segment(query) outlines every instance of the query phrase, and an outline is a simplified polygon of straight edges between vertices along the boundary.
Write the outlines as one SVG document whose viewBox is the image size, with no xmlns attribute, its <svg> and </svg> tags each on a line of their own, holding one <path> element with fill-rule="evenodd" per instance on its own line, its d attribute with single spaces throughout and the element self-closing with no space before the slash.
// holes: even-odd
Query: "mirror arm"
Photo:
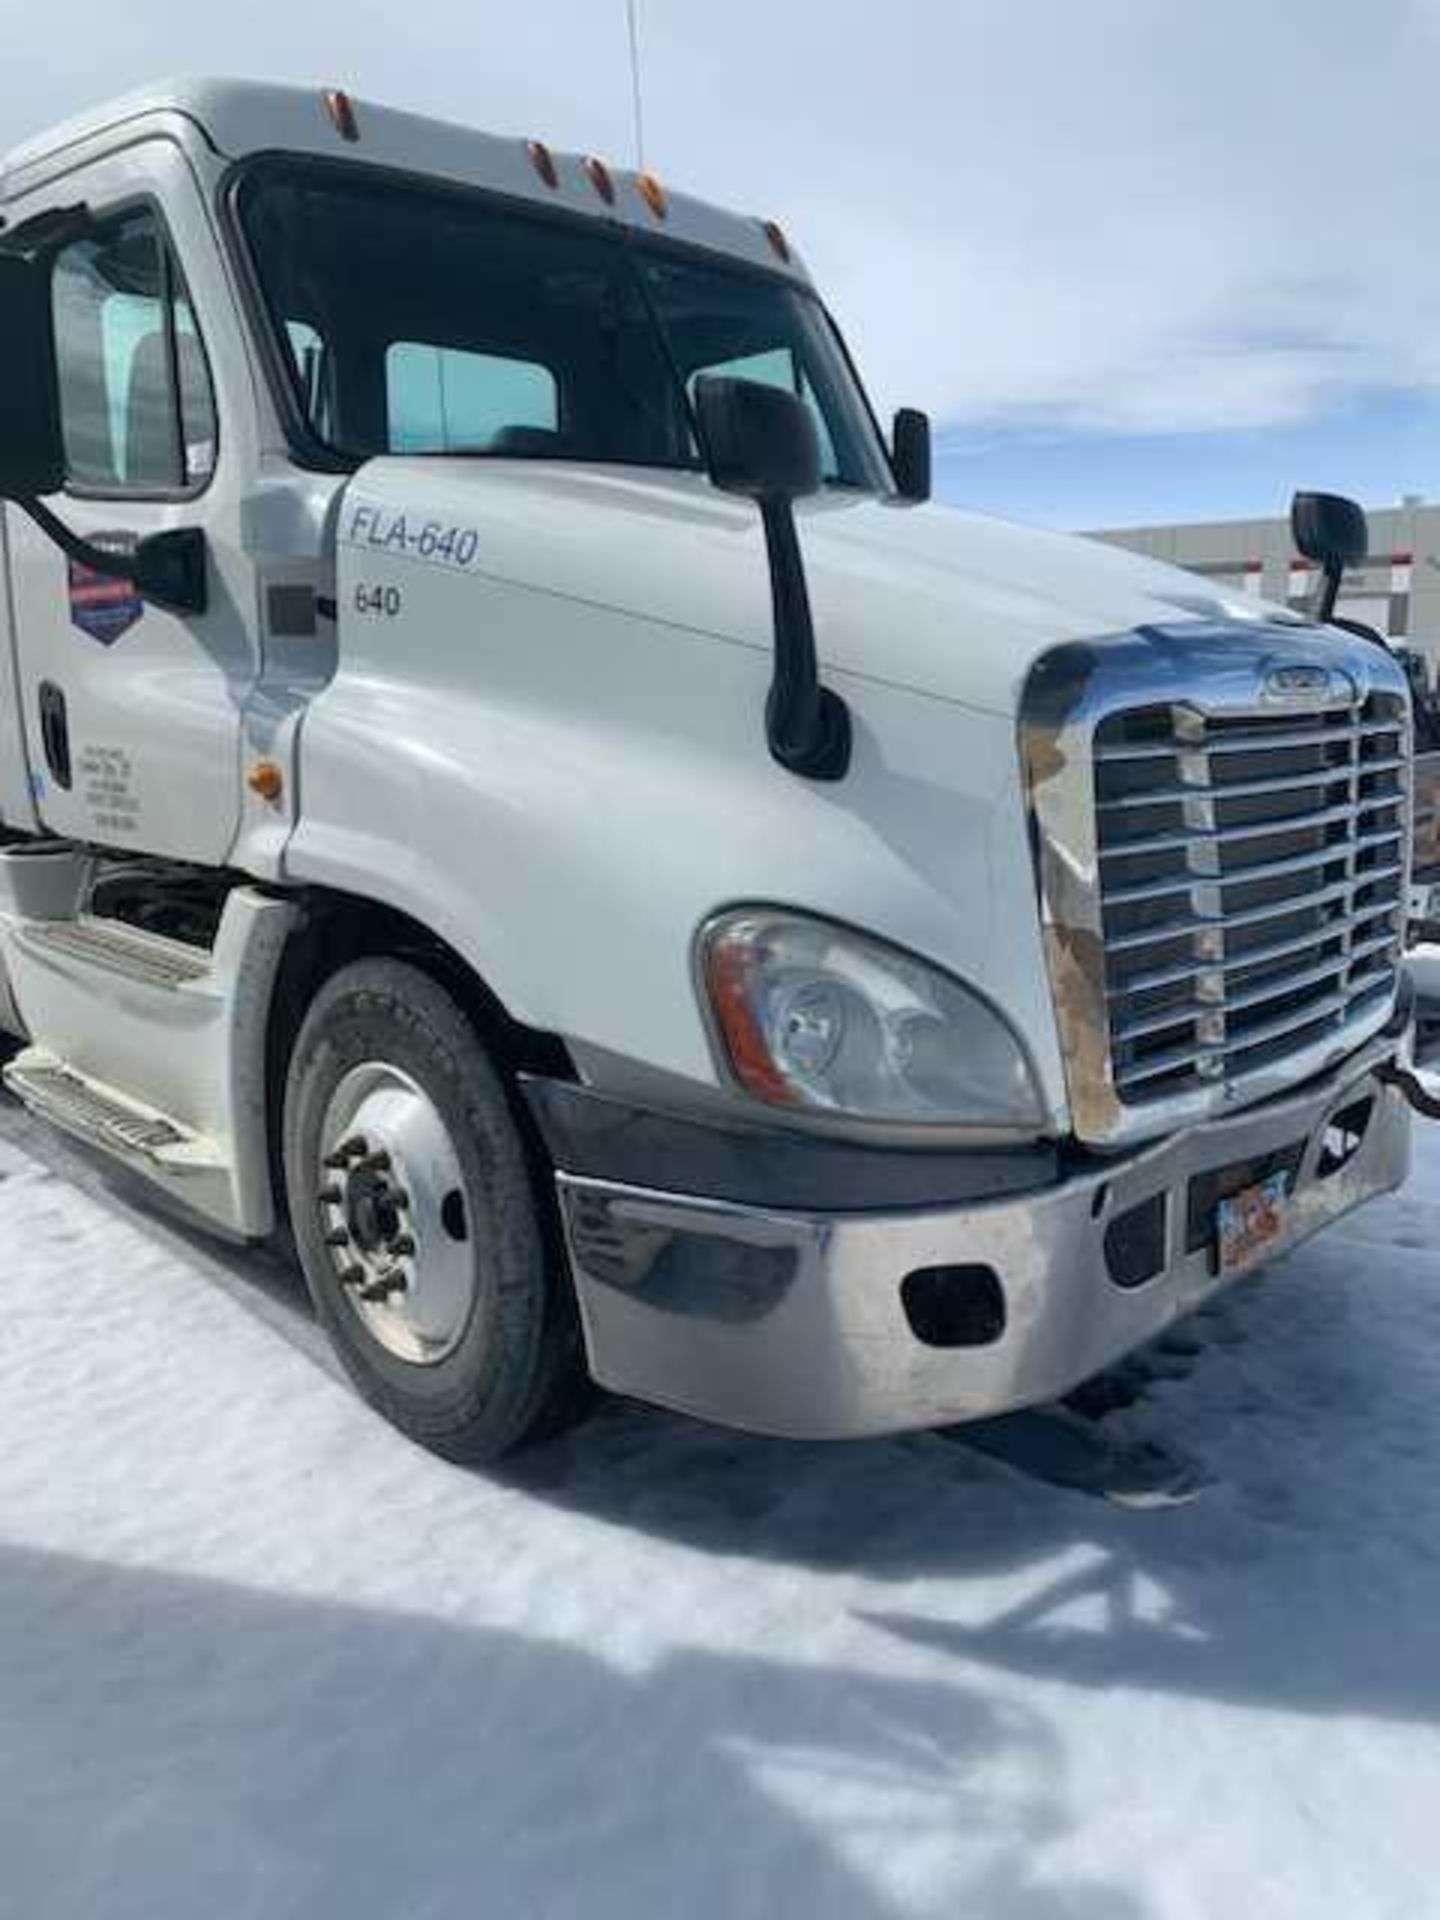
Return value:
<svg viewBox="0 0 1440 1920">
<path fill-rule="evenodd" d="M 1343 579 L 1343 570 L 1336 562 L 1325 565 L 1316 611 L 1316 617 L 1320 624 L 1331 624 Z"/>
<path fill-rule="evenodd" d="M 131 554 L 119 554 L 100 548 L 72 531 L 40 499 L 31 497 L 14 502 L 67 557 L 97 575 L 127 581 L 146 599 L 171 611 L 184 614 L 204 614 L 208 604 L 205 536 L 200 528 L 175 528 L 145 537 Z"/>
<path fill-rule="evenodd" d="M 787 497 L 770 495 L 759 500 L 770 571 L 774 628 L 774 672 L 766 707 L 767 741 L 773 758 L 789 771 L 815 780 L 838 781 L 847 773 L 851 756 L 852 732 L 849 711 L 842 697 L 820 683 L 807 585 L 791 502 Z"/>
<path fill-rule="evenodd" d="M 91 571 L 106 577 L 134 581 L 132 556 L 111 552 L 97 547 L 72 531 L 37 498 L 19 499 L 15 503 L 66 556 Z"/>
</svg>

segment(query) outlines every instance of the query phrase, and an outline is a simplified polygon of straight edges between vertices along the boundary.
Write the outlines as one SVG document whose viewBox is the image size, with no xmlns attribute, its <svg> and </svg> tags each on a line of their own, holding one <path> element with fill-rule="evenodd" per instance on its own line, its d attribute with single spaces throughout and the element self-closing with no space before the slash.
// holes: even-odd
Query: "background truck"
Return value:
<svg viewBox="0 0 1440 1920">
<path fill-rule="evenodd" d="M 588 160 L 300 90 L 203 81 L 159 87 L 69 124 L 8 158 L 1 233 L 0 1021 L 21 1043 L 5 1074 L 19 1098 L 230 1236 L 291 1235 L 317 1311 L 360 1390 L 405 1431 L 452 1458 L 490 1457 L 561 1418 L 583 1379 L 741 1427 L 804 1436 L 857 1435 L 961 1420 L 1055 1397 L 1265 1258 L 1403 1179 L 1408 1147 L 1400 954 L 1408 860 L 1409 711 L 1404 674 L 1374 645 L 1127 554 L 930 506 L 927 424 L 907 411 L 883 441 L 845 348 L 784 231 Z"/>
</svg>

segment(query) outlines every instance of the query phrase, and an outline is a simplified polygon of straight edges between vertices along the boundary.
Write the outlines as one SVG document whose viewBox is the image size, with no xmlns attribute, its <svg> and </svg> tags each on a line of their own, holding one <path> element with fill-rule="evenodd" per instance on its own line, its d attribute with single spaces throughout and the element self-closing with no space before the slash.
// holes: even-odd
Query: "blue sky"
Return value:
<svg viewBox="0 0 1440 1920">
<path fill-rule="evenodd" d="M 1064 528 L 1127 526 L 1161 522 L 1271 516 L 1284 513 L 1297 486 L 1349 493 L 1371 508 L 1395 505 L 1405 494 L 1440 499 L 1440 400 L 1433 390 L 1411 388 L 1364 395 L 1317 410 L 1314 417 L 1291 423 L 1207 432 L 1125 434 L 1037 427 L 953 427 L 941 432 L 936 447 L 936 494 L 957 504 Z"/>
<path fill-rule="evenodd" d="M 902 403 L 928 408 L 940 429 L 939 485 L 946 496 L 1023 518 L 1076 527 L 1279 513 L 1296 485 L 1330 486 L 1378 506 L 1440 487 L 1440 250 L 1433 242 L 1440 167 L 1440 0 L 1260 0 L 785 0 L 638 0 L 647 162 L 669 183 L 784 224 L 841 323 L 883 416 Z M 0 70 L 0 149 L 95 101 L 177 68 L 352 87 L 361 96 L 630 163 L 635 154 L 624 0 L 535 0 L 501 15 L 470 0 L 415 0 L 404 17 L 335 0 L 249 0 L 243 9 L 149 0 L 98 10 L 93 0 L 51 0 L 46 37 L 66 59 L 14 58 Z M 0 0 L 5 43 L 34 52 L 32 0 Z"/>
</svg>

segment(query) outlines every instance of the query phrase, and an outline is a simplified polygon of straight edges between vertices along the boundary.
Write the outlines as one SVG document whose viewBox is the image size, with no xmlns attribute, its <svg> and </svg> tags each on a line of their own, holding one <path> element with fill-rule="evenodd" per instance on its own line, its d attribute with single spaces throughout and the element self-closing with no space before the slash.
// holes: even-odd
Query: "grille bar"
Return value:
<svg viewBox="0 0 1440 1920">
<path fill-rule="evenodd" d="M 1300 989 L 1352 973 L 1352 978 L 1358 974 L 1352 955 L 1341 952 L 1330 960 L 1212 1001 L 1193 1001 L 1171 1007 L 1156 1014 L 1131 1016 L 1115 1020 L 1112 1030 L 1117 1038 L 1130 1039 L 1194 1024 L 1206 1014 L 1230 1015 L 1285 999 Z"/>
<path fill-rule="evenodd" d="M 1403 732 L 1403 721 L 1359 726 L 1296 729 L 1272 732 L 1260 728 L 1230 730 L 1216 737 L 1209 750 L 1213 754 L 1260 749 L 1278 749 L 1337 744 L 1348 745 L 1358 739 L 1392 737 Z M 1188 742 L 1171 741 L 1134 744 L 1100 745 L 1095 756 L 1097 764 L 1129 763 L 1173 756 L 1188 749 Z"/>
<path fill-rule="evenodd" d="M 1392 756 L 1388 758 L 1337 763 L 1321 770 L 1220 784 L 1172 785 L 1099 801 L 1097 809 L 1102 813 L 1163 805 L 1202 798 L 1212 801 L 1239 800 L 1271 794 L 1331 786 L 1351 781 L 1357 775 L 1362 778 L 1398 771 L 1406 765 L 1405 758 Z"/>
<path fill-rule="evenodd" d="M 1097 728 L 1094 746 L 1095 817 L 1112 1085 L 1126 1106 L 1238 1080 L 1367 1018 L 1392 997 L 1398 976 L 1409 807 L 1404 775 L 1409 763 L 1408 718 L 1403 696 L 1387 691 L 1307 719 L 1261 711 L 1209 718 L 1180 703 L 1111 713 Z"/>
<path fill-rule="evenodd" d="M 1256 925 L 1294 913 L 1296 904 L 1292 898 L 1240 912 L 1193 915 L 1133 934 L 1106 939 L 1107 953 L 1121 952 L 1168 942 L 1219 925 L 1234 928 Z M 1311 908 L 1350 898 L 1369 884 L 1400 878 L 1403 872 L 1403 864 L 1392 864 L 1381 868 L 1369 869 L 1354 879 L 1335 883 L 1306 894 L 1303 903 Z"/>
<path fill-rule="evenodd" d="M 1324 935 L 1309 931 L 1302 935 L 1252 948 L 1215 966 L 1213 970 L 1222 974 L 1239 969 L 1259 966 L 1300 953 L 1310 953 Z M 1183 983 L 1194 978 L 1196 966 L 1193 959 L 1171 966 L 1125 976 L 1111 986 L 1111 999 L 1132 997 L 1140 993 Z M 1358 958 L 1391 946 L 1396 938 L 1393 925 L 1382 934 L 1351 941 L 1350 953 Z M 1383 916 L 1393 919 L 1397 911 L 1397 903 L 1392 902 L 1368 912 L 1357 915 L 1350 924 L 1359 927 Z"/>
<path fill-rule="evenodd" d="M 1322 828 L 1355 819 L 1358 815 L 1400 807 L 1403 798 L 1395 794 L 1383 794 L 1341 804 L 1225 829 L 1203 828 L 1168 836 L 1137 835 L 1133 839 L 1117 840 L 1102 849 L 1100 858 L 1111 861 L 1170 851 L 1186 852 L 1208 847 L 1223 839 L 1228 843 L 1239 843 L 1251 839 L 1275 837 L 1291 829 Z M 1195 797 L 1204 798 L 1204 789 L 1199 789 Z"/>
<path fill-rule="evenodd" d="M 1110 905 L 1152 900 L 1180 893 L 1193 892 L 1198 886 L 1248 883 L 1347 863 L 1356 852 L 1397 843 L 1403 839 L 1403 831 L 1398 828 L 1355 837 L 1347 841 L 1335 842 L 1317 850 L 1276 860 L 1236 867 L 1226 872 L 1209 873 L 1193 872 L 1173 879 L 1108 888 L 1105 901 Z"/>
</svg>

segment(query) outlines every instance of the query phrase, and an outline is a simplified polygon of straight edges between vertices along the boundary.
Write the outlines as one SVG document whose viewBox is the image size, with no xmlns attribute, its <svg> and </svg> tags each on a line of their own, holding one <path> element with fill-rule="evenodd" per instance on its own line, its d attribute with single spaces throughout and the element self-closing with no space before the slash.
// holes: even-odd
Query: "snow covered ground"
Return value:
<svg viewBox="0 0 1440 1920">
<path fill-rule="evenodd" d="M 343 1389 L 279 1268 L 210 1247 L 113 1193 L 6 1104 L 0 1112 L 4 1378 L 0 1383 L 0 1914 L 38 1920 L 220 1920 L 757 1916 L 945 1916 L 947 1920 L 1290 1920 L 1419 1920 L 1440 1910 L 1440 1131 L 1429 1130 L 1410 1187 L 1242 1289 L 1151 1360 L 1144 1394 L 1105 1423 L 1196 1456 L 1215 1482 L 1192 1506 L 1140 1513 L 1040 1484 L 941 1436 L 826 1449 L 755 1442 L 623 1406 L 500 1477 L 461 1473 L 406 1446 Z"/>
</svg>

